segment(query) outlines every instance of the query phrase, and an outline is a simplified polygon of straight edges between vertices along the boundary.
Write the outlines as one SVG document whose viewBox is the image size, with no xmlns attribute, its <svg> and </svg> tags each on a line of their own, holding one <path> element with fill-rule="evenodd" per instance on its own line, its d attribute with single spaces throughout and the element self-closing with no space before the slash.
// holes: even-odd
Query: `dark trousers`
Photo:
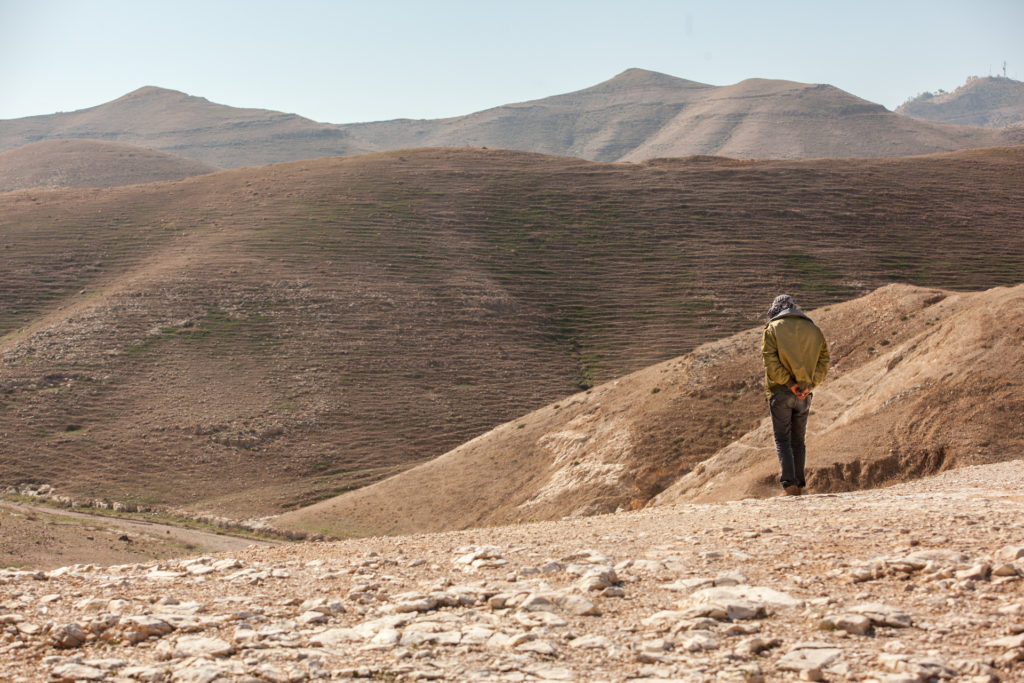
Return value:
<svg viewBox="0 0 1024 683">
<path fill-rule="evenodd" d="M 769 402 L 772 419 L 775 443 L 781 470 L 780 481 L 783 487 L 793 485 L 805 487 L 804 469 L 806 452 L 805 443 L 806 426 L 810 408 L 811 397 L 800 401 L 789 389 L 774 392 Z"/>
</svg>

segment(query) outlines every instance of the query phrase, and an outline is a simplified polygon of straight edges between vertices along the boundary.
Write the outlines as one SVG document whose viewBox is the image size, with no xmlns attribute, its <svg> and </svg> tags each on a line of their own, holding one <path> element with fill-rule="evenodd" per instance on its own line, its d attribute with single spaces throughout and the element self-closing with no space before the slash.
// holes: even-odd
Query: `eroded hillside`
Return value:
<svg viewBox="0 0 1024 683">
<path fill-rule="evenodd" d="M 342 536 L 406 533 L 561 518 L 674 502 L 706 502 L 778 494 L 778 469 L 761 381 L 760 328 L 755 328 L 723 340 L 702 345 L 693 352 L 573 396 L 497 428 L 443 456 L 374 485 L 276 518 L 275 525 Z M 1024 408 L 1024 354 L 1018 341 L 1024 328 L 1024 286 L 967 294 L 892 284 L 867 296 L 811 312 L 830 342 L 833 365 L 828 380 L 815 391 L 808 435 L 808 487 L 815 492 L 844 491 L 883 485 L 956 467 L 1016 458 L 1024 451 L 1024 427 L 1018 418 Z"/>
</svg>

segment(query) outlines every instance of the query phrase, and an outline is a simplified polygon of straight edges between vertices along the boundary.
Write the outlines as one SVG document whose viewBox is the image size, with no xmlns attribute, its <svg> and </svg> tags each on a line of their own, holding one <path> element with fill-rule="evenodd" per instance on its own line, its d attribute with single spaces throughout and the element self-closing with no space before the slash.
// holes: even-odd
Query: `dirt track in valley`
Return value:
<svg viewBox="0 0 1024 683">
<path fill-rule="evenodd" d="M 242 550 L 252 545 L 267 546 L 282 543 L 278 541 L 224 533 L 217 533 L 182 526 L 60 509 L 44 506 L 0 501 L 0 530 L 2 534 L 0 545 L 0 566 L 29 566 L 47 569 L 69 564 L 110 564 L 147 561 Z"/>
</svg>

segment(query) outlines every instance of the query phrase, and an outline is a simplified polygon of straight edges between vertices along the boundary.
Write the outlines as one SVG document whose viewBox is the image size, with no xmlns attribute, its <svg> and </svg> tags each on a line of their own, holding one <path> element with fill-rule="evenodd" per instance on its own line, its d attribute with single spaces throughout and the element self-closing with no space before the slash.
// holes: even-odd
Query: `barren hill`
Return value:
<svg viewBox="0 0 1024 683">
<path fill-rule="evenodd" d="M 1007 77 L 970 77 L 965 84 L 951 92 L 923 93 L 903 104 L 896 111 L 914 118 L 962 125 L 995 128 L 1010 126 L 1024 122 L 1024 83 Z"/>
<path fill-rule="evenodd" d="M 279 517 L 275 525 L 338 535 L 369 535 L 421 532 L 592 514 L 658 503 L 723 500 L 778 494 L 778 470 L 762 388 L 758 327 L 543 408 L 485 434 L 443 456 L 374 485 Z M 815 392 L 808 439 L 808 485 L 813 492 L 841 491 L 887 484 L 955 467 L 1018 458 L 1024 451 L 1024 426 L 1018 418 L 1024 408 L 1024 353 L 1019 342 L 1024 325 L 1024 285 L 970 295 L 892 284 L 867 296 L 811 313 L 831 341 L 833 365 L 829 380 Z"/>
<path fill-rule="evenodd" d="M 401 120 L 337 125 L 314 122 L 295 115 L 262 110 L 233 108 L 171 90 L 145 87 L 114 101 L 82 111 L 0 121 L 0 151 L 50 138 L 85 138 L 121 141 L 161 150 L 227 168 L 329 156 L 433 146 L 474 146 L 573 156 L 596 161 L 642 160 L 668 156 L 715 155 L 746 158 L 882 157 L 927 154 L 969 148 L 1024 144 L 1024 130 L 988 130 L 909 119 L 828 85 L 815 85 L 753 78 L 730 86 L 713 86 L 640 69 L 630 69 L 609 80 L 584 90 L 441 120 Z"/>
<path fill-rule="evenodd" d="M 572 156 L 599 161 L 616 161 L 636 150 L 657 133 L 689 103 L 703 100 L 717 89 L 713 86 L 640 69 L 630 69 L 607 81 L 583 90 L 528 102 L 505 105 L 468 115 L 439 120 L 401 120 L 356 124 L 346 126 L 358 137 L 380 149 L 408 148 L 430 146 L 483 146 Z M 706 146 L 692 153 L 715 153 Z"/>
<path fill-rule="evenodd" d="M 912 121 L 831 86 L 752 78 L 731 86 L 712 86 L 633 68 L 608 81 L 588 89 L 529 102 L 503 106 L 470 115 L 437 121 L 398 121 L 352 125 L 347 128 L 379 149 L 436 145 L 466 145 L 496 147 L 575 156 L 600 161 L 638 161 L 658 157 L 675 157 L 704 154 L 743 158 L 870 157 L 901 156 L 1024 142 L 1024 132 L 1019 137 L 1008 133 Z"/>
<path fill-rule="evenodd" d="M 654 134 L 620 159 L 637 161 L 654 157 L 711 154 L 739 158 L 886 157 L 914 155 L 1024 142 L 1024 132 L 983 130 L 910 120 L 829 85 L 817 85 L 751 78 L 734 85 L 717 88 L 698 99 L 692 99 Z"/>
<path fill-rule="evenodd" d="M 339 127 L 315 122 L 296 115 L 258 109 L 246 109 L 226 106 L 173 90 L 146 86 L 108 103 L 78 111 L 0 121 L 0 150 L 9 150 L 33 142 L 55 139 L 79 138 L 127 143 L 160 150 L 223 168 L 230 168 L 369 151 Z"/>
<path fill-rule="evenodd" d="M 69 139 L 32 143 L 0 154 L 0 192 L 36 187 L 108 187 L 179 179 L 218 171 L 217 167 L 170 154 L 129 144 L 80 139 Z"/>
<path fill-rule="evenodd" d="M 119 188 L 13 192 L 0 196 L 0 358 L 1 484 L 49 483 L 68 496 L 147 504 L 185 505 L 243 516 L 278 512 L 373 482 L 446 452 L 494 427 L 587 388 L 679 355 L 755 325 L 772 295 L 788 290 L 809 308 L 824 307 L 897 280 L 961 290 L 1024 282 L 1024 248 L 1017 229 L 1024 220 L 1024 148 L 903 159 L 746 162 L 708 157 L 616 165 L 506 151 L 427 149 L 227 171 L 177 181 Z M 761 416 L 754 375 L 722 379 L 740 399 L 726 410 L 700 402 L 694 411 L 713 410 L 714 427 L 699 439 L 703 458 L 745 434 Z M 645 496 L 665 486 L 692 454 L 684 440 L 665 453 L 660 438 L 646 447 L 664 456 L 665 473 L 652 472 Z"/>
</svg>

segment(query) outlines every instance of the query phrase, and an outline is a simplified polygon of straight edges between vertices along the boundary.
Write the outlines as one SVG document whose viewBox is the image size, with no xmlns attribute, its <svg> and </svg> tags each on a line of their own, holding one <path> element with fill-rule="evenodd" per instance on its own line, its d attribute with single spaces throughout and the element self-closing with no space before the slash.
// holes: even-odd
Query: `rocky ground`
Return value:
<svg viewBox="0 0 1024 683">
<path fill-rule="evenodd" d="M 299 681 L 353 678 L 407 680 L 752 681 L 756 680 L 915 681 L 1024 681 L 1024 466 L 1017 461 L 947 472 L 937 477 L 880 490 L 667 507 L 605 516 L 459 532 L 248 549 L 232 554 L 167 562 L 104 567 L 77 565 L 46 572 L 20 569 L 0 571 L 0 671 L 11 681 Z"/>
</svg>

